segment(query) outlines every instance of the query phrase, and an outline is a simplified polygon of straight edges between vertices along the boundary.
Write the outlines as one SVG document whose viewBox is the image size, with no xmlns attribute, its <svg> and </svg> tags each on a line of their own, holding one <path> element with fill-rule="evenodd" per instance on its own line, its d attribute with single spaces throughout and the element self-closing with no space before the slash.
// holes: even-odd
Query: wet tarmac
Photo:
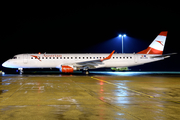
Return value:
<svg viewBox="0 0 180 120">
<path fill-rule="evenodd" d="M 8 75 L 0 76 L 0 120 L 11 120 L 9 119 L 26 120 L 137 120 L 174 120 L 180 118 L 180 75 L 140 75 L 136 76 L 128 75 L 123 76 L 105 75 L 90 75 L 92 74 L 84 76 L 82 75 Z"/>
</svg>

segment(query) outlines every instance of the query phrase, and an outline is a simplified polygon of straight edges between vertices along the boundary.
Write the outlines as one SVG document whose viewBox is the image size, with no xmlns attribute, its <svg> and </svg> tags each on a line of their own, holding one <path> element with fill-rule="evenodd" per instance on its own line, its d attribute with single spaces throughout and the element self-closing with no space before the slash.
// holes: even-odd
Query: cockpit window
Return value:
<svg viewBox="0 0 180 120">
<path fill-rule="evenodd" d="M 17 57 L 13 57 L 12 59 L 17 59 Z"/>
</svg>

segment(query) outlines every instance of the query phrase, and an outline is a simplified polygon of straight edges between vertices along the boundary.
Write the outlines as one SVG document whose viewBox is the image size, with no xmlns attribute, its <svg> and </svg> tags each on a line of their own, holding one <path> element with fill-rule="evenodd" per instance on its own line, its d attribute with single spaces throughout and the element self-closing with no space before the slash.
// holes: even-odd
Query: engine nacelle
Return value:
<svg viewBox="0 0 180 120">
<path fill-rule="evenodd" d="M 66 73 L 73 73 L 74 69 L 75 70 L 77 69 L 72 66 L 66 65 L 62 65 L 60 69 L 61 72 Z"/>
</svg>

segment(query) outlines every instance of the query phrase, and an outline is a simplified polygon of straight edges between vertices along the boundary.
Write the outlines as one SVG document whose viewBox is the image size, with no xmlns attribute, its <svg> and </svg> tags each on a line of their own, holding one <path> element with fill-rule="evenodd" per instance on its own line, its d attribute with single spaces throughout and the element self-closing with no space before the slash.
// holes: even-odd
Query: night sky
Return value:
<svg viewBox="0 0 180 120">
<path fill-rule="evenodd" d="M 168 1 L 160 2 L 150 2 L 146 1 L 142 2 L 121 1 L 117 2 L 77 2 L 66 1 L 68 2 L 50 3 L 11 3 L 12 4 L 4 3 L 1 16 L 1 37 L 0 35 L 1 43 L 1 53 L 0 64 L 17 54 L 26 53 L 36 53 L 40 52 L 53 53 L 109 53 L 115 50 L 119 53 L 121 52 L 121 39 L 117 37 L 119 33 L 124 33 L 128 35 L 124 40 L 124 52 L 129 53 L 138 52 L 148 47 L 148 46 L 161 31 L 168 31 L 164 53 L 165 54 L 174 52 L 179 53 L 179 39 L 180 30 L 179 32 L 180 24 L 180 15 L 178 3 L 169 3 Z M 179 62 L 180 60 L 179 54 L 177 54 L 165 60 L 141 66 L 135 67 L 132 69 L 153 70 L 169 70 L 180 71 L 180 66 Z"/>
</svg>

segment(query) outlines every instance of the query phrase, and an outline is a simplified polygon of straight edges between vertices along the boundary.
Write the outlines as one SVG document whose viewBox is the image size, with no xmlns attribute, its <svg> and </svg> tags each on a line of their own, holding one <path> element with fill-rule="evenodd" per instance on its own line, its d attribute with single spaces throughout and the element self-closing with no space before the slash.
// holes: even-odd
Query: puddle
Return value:
<svg viewBox="0 0 180 120">
<path fill-rule="evenodd" d="M 7 92 L 9 90 L 0 90 L 0 94 Z"/>
<path fill-rule="evenodd" d="M 2 85 L 10 85 L 12 83 L 2 83 Z"/>
</svg>

